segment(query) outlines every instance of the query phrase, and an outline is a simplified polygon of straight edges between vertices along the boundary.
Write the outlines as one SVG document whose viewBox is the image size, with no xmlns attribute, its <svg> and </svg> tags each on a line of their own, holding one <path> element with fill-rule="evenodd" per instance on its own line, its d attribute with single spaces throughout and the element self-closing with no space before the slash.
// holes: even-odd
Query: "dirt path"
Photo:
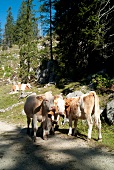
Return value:
<svg viewBox="0 0 114 170">
<path fill-rule="evenodd" d="M 48 140 L 46 141 L 42 140 L 39 136 L 36 144 L 33 144 L 32 139 L 28 136 L 26 134 L 26 128 L 19 128 L 13 125 L 10 125 L 6 123 L 2 122 L 0 122 L 0 170 L 113 170 L 114 168 L 114 152 L 109 150 L 105 148 L 99 148 L 95 147 L 95 145 L 76 137 L 68 137 L 67 134 L 63 134 L 57 130 L 54 136 L 49 136 Z"/>
</svg>

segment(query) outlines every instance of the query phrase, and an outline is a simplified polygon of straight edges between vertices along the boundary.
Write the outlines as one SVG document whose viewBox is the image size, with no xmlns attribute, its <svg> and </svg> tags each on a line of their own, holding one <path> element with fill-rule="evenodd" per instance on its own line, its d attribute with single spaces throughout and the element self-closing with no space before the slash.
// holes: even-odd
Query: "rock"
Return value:
<svg viewBox="0 0 114 170">
<path fill-rule="evenodd" d="M 19 95 L 19 99 L 25 98 L 26 97 L 34 93 L 32 92 L 21 92 L 20 97 Z M 35 94 L 36 94 L 36 93 L 35 92 Z"/>
<path fill-rule="evenodd" d="M 25 102 L 21 101 L 23 102 L 19 102 L 15 104 L 12 104 L 14 105 L 7 107 L 9 108 L 1 109 L 0 108 L 0 112 L 5 112 L 13 109 L 13 108 L 18 106 L 19 105 L 23 104 Z"/>
<path fill-rule="evenodd" d="M 112 101 L 107 103 L 107 108 L 106 106 L 107 113 L 107 117 L 109 121 L 110 124 L 114 124 L 114 100 L 112 100 Z"/>
<path fill-rule="evenodd" d="M 40 84 L 46 84 L 52 82 L 56 82 L 56 73 L 55 75 L 57 64 L 55 60 L 51 61 L 49 61 L 48 60 L 47 65 L 45 69 L 42 65 L 39 65 L 37 69 L 35 74 L 37 79 L 37 82 Z"/>
<path fill-rule="evenodd" d="M 114 125 L 114 98 L 112 101 L 108 102 L 106 107 L 101 114 L 101 119 L 103 120 L 110 125 Z"/>
<path fill-rule="evenodd" d="M 83 95 L 84 94 L 80 91 L 76 91 L 72 92 L 66 95 L 66 98 L 74 97 Z"/>
</svg>

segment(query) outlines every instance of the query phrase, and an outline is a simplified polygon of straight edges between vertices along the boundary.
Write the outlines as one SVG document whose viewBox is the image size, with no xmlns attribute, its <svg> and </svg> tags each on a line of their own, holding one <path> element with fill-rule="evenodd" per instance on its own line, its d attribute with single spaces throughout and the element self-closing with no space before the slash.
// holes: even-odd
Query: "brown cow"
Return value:
<svg viewBox="0 0 114 170">
<path fill-rule="evenodd" d="M 34 133 L 34 141 L 36 141 L 37 122 L 38 121 L 42 123 L 43 133 L 43 139 L 46 139 L 47 138 L 47 134 L 48 126 L 47 128 L 48 116 L 48 112 L 54 109 L 54 97 L 51 92 L 46 92 L 45 94 L 40 96 L 34 95 L 30 95 L 27 99 L 24 105 L 24 110 L 26 114 L 27 118 L 27 125 L 28 123 L 27 133 L 29 133 L 30 132 L 29 127 L 31 121 L 31 117 L 33 119 L 33 123 L 32 126 Z"/>
<path fill-rule="evenodd" d="M 72 122 L 74 119 L 74 135 L 76 134 L 76 130 L 78 119 L 82 119 L 82 120 L 86 119 L 88 124 L 88 139 L 91 139 L 91 136 L 93 124 L 92 115 L 94 116 L 95 124 L 97 125 L 98 129 L 98 139 L 100 140 L 102 139 L 101 130 L 101 124 L 100 115 L 99 100 L 98 95 L 97 97 L 96 92 L 92 91 L 88 93 L 78 97 L 65 99 L 65 109 L 66 117 L 68 117 L 69 121 L 69 131 L 68 135 L 71 135 L 72 133 Z"/>
</svg>

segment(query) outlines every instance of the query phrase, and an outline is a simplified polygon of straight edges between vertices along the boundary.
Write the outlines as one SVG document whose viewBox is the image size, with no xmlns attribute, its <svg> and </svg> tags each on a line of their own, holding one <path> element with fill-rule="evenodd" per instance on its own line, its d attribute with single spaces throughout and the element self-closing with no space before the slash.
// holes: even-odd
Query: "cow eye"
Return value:
<svg viewBox="0 0 114 170">
<path fill-rule="evenodd" d="M 46 99 L 43 101 L 48 102 L 50 102 Z"/>
</svg>

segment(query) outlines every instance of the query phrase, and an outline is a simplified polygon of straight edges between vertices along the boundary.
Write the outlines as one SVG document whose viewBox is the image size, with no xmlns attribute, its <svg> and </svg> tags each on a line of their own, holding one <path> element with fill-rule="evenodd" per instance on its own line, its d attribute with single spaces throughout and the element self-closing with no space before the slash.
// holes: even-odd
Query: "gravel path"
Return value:
<svg viewBox="0 0 114 170">
<path fill-rule="evenodd" d="M 89 142 L 89 143 L 83 139 L 74 137 L 71 137 L 67 136 L 67 134 L 56 131 L 55 135 L 53 136 L 49 136 L 47 141 L 42 140 L 39 136 L 37 140 L 36 144 L 33 143 L 31 138 L 30 137 L 26 135 L 26 128 L 21 128 L 2 122 L 0 122 L 0 170 L 113 170 L 114 168 L 114 152 L 106 148 L 99 148 Z"/>
</svg>

